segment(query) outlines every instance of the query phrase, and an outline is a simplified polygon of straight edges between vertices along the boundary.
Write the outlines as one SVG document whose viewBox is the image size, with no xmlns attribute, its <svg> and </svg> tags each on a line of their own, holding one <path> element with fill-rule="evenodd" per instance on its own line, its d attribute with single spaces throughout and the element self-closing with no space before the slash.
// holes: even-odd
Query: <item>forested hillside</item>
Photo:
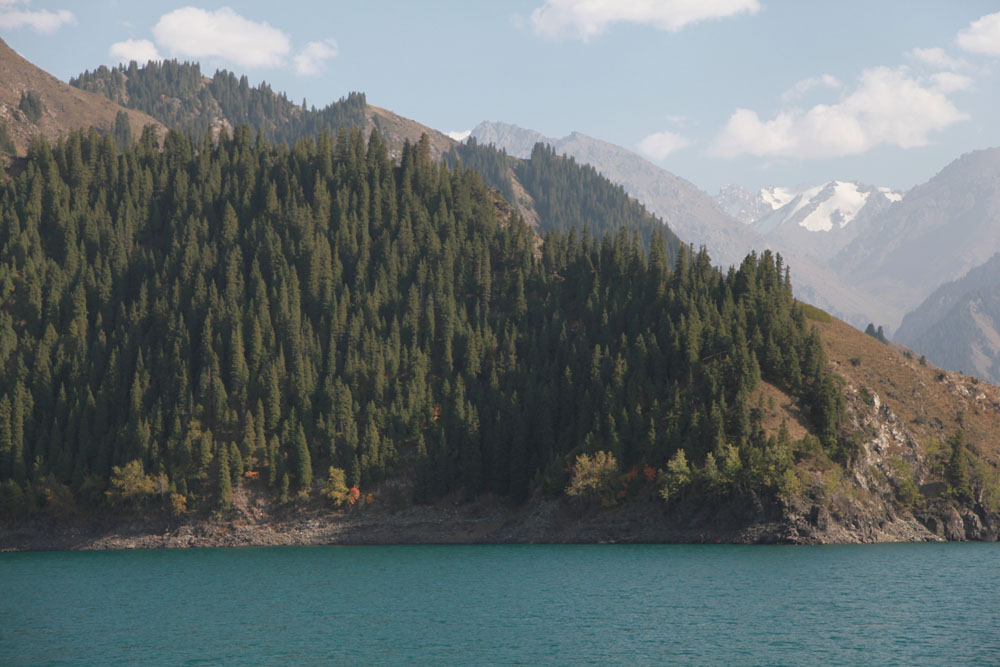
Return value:
<svg viewBox="0 0 1000 667">
<path fill-rule="evenodd" d="M 564 231 L 537 237 L 472 171 L 432 162 L 426 140 L 405 147 L 400 162 L 392 162 L 377 132 L 367 142 L 357 129 L 285 146 L 267 143 L 242 126 L 214 141 L 172 131 L 160 147 L 152 130 L 121 154 L 110 136 L 77 133 L 53 146 L 36 138 L 21 174 L 0 186 L 0 470 L 5 510 L 15 515 L 45 505 L 134 501 L 145 496 L 168 498 L 176 510 L 229 506 L 232 490 L 248 470 L 266 480 L 279 500 L 309 495 L 332 466 L 346 484 L 365 488 L 391 476 L 411 479 L 417 502 L 460 489 L 467 498 L 490 491 L 519 500 L 534 491 L 562 492 L 580 454 L 655 478 L 668 498 L 680 492 L 775 494 L 793 489 L 793 444 L 784 432 L 768 434 L 748 399 L 763 378 L 797 398 L 819 439 L 812 455 L 850 457 L 836 433 L 841 401 L 818 338 L 795 301 L 781 259 L 752 256 L 727 275 L 712 267 L 706 253 L 676 252 L 659 229 L 649 235 L 648 250 L 635 229 L 595 237 Z"/>
<path fill-rule="evenodd" d="M 75 87 L 102 94 L 123 106 L 145 112 L 172 129 L 188 130 L 198 137 L 222 119 L 232 125 L 248 124 L 271 141 L 290 144 L 302 138 L 312 137 L 323 131 L 334 133 L 342 126 L 364 128 L 366 121 L 366 101 L 363 93 L 351 93 L 346 97 L 321 109 L 294 104 L 283 94 L 276 93 L 265 83 L 252 87 L 245 75 L 239 77 L 228 71 L 217 71 L 210 80 L 203 77 L 199 64 L 165 60 L 152 61 L 140 67 L 135 62 L 110 69 L 105 66 L 84 73 L 68 82 Z"/>
<path fill-rule="evenodd" d="M 508 202 L 517 203 L 517 186 L 523 188 L 531 199 L 531 213 L 537 217 L 539 231 L 575 229 L 597 237 L 625 228 L 637 230 L 643 246 L 648 247 L 655 234 L 664 234 L 673 252 L 680 247 L 681 241 L 663 222 L 651 214 L 638 202 L 627 194 L 621 186 L 611 183 L 591 166 L 577 163 L 572 157 L 558 155 L 550 145 L 536 144 L 528 160 L 511 157 L 494 146 L 480 144 L 473 138 L 455 147 L 444 157 L 453 166 L 459 163 L 480 173 L 486 184 L 500 191 Z"/>
</svg>

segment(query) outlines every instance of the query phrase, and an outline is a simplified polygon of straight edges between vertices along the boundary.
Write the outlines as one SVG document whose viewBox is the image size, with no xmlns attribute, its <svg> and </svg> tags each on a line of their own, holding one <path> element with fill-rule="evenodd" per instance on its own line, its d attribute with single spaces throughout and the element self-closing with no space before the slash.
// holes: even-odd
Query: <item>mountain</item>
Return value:
<svg viewBox="0 0 1000 667">
<path fill-rule="evenodd" d="M 765 249 L 727 272 L 712 266 L 707 253 L 674 246 L 662 224 L 594 169 L 536 143 L 527 161 L 470 142 L 468 160 L 434 161 L 430 138 L 407 142 L 396 160 L 379 134 L 342 126 L 288 147 L 244 125 L 214 136 L 175 131 L 119 147 L 93 133 L 77 132 L 27 155 L 18 179 L 0 180 L 0 282 L 7 294 L 0 307 L 0 538 L 10 524 L 35 515 L 54 522 L 111 514 L 136 523 L 244 520 L 237 498 L 252 493 L 278 515 L 326 505 L 322 521 L 334 520 L 348 504 L 451 503 L 494 495 L 512 504 L 558 502 L 578 515 L 632 505 L 649 522 L 670 521 L 729 539 L 796 542 L 995 538 L 1000 528 L 1000 478 L 997 474 L 1000 389 L 921 364 L 792 297 L 792 283 L 775 256 Z M 538 234 L 483 179 L 511 176 L 512 191 L 522 188 L 548 230 Z M 622 151 L 575 137 L 591 151 Z M 275 132 L 295 127 L 291 115 Z"/>
<path fill-rule="evenodd" d="M 556 146 L 557 143 L 537 131 L 523 128 L 513 124 L 500 122 L 482 122 L 473 129 L 470 136 L 476 139 L 478 143 L 485 145 L 494 145 L 504 150 L 509 155 L 523 159 L 529 158 L 536 144 L 541 143 Z"/>
<path fill-rule="evenodd" d="M 824 262 L 853 240 L 882 215 L 891 204 L 902 200 L 902 195 L 887 188 L 867 186 L 852 182 L 832 181 L 820 186 L 798 189 L 771 187 L 761 191 L 760 198 L 773 209 L 752 222 L 753 228 L 767 238 L 794 250 L 808 254 Z"/>
<path fill-rule="evenodd" d="M 50 75 L 27 61 L 0 39 L 0 128 L 5 127 L 16 153 L 23 155 L 32 136 L 40 134 L 52 140 L 68 135 L 72 130 L 94 127 L 103 132 L 113 131 L 118 112 L 126 112 L 132 136 L 139 137 L 146 125 L 162 126 L 150 116 L 134 110 L 127 110 L 102 96 L 76 89 Z"/>
<path fill-rule="evenodd" d="M 456 142 L 438 131 L 384 109 L 369 105 L 364 94 L 355 92 L 320 109 L 291 102 L 284 93 L 275 93 L 265 81 L 252 87 L 247 78 L 224 70 L 217 71 L 212 77 L 203 76 L 199 64 L 166 60 L 140 66 L 134 62 L 113 68 L 101 66 L 70 80 L 71 86 L 98 93 L 127 107 L 149 113 L 169 128 L 189 131 L 198 136 L 208 131 L 248 124 L 268 140 L 290 144 L 300 139 L 311 138 L 324 131 L 334 134 L 341 128 L 361 128 L 367 134 L 377 127 L 392 157 L 400 157 L 404 142 L 416 143 L 422 135 L 427 135 L 431 157 L 438 159 Z"/>
<path fill-rule="evenodd" d="M 866 227 L 879 217 L 889 205 L 902 199 L 902 194 L 885 187 L 872 187 L 853 182 L 833 181 L 820 186 L 810 187 L 768 187 L 754 193 L 736 184 L 723 187 L 715 197 L 716 204 L 775 244 L 812 256 L 823 262 L 853 240 Z"/>
<path fill-rule="evenodd" d="M 995 429 L 1000 427 L 1000 390 L 928 368 L 793 298 L 787 276 L 768 252 L 729 272 L 712 267 L 706 254 L 641 243 L 631 233 L 585 238 L 561 230 L 538 237 L 474 174 L 433 161 L 420 146 L 408 146 L 397 163 L 376 136 L 366 147 L 360 129 L 286 149 L 238 129 L 216 142 L 171 132 L 164 143 L 134 142 L 119 161 L 107 159 L 114 146 L 82 132 L 30 155 L 18 183 L 1 182 L 0 277 L 14 285 L 0 314 L 0 498 L 5 523 L 39 513 L 53 521 L 111 513 L 135 521 L 227 521 L 240 497 L 252 492 L 277 513 L 327 504 L 326 522 L 353 499 L 405 505 L 497 495 L 517 504 L 555 497 L 581 513 L 635 504 L 650 522 L 703 523 L 701 533 L 748 541 L 792 542 L 994 538 L 1000 525 Z M 562 160 L 549 174 L 573 173 L 572 162 L 538 146 L 529 165 Z M 63 191 L 71 193 L 62 207 L 46 205 Z"/>
<path fill-rule="evenodd" d="M 732 217 L 745 224 L 749 224 L 753 222 L 774 210 L 774 206 L 763 198 L 760 192 L 753 192 L 737 184 L 731 184 L 723 187 L 714 199 L 717 205 Z"/>
<path fill-rule="evenodd" d="M 0 278 L 15 286 L 0 309 L 0 466 L 0 505 L 7 515 L 31 512 L 31 499 L 56 493 L 58 508 L 141 505 L 151 495 L 177 512 L 227 510 L 246 470 L 257 471 L 281 503 L 316 494 L 316 472 L 335 503 L 350 486 L 372 488 L 387 479 L 406 479 L 418 503 L 455 493 L 470 499 L 491 492 L 519 502 L 544 489 L 561 494 L 571 482 L 567 470 L 599 451 L 613 457 L 622 474 L 686 455 L 700 467 L 711 450 L 747 458 L 746 472 L 718 481 L 718 489 L 752 488 L 770 498 L 782 488 L 796 445 L 768 434 L 746 401 L 763 379 L 798 401 L 825 452 L 838 457 L 836 383 L 780 265 L 768 253 L 724 274 L 703 253 L 673 252 L 661 235 L 645 244 L 623 229 L 589 237 L 563 230 L 537 237 L 476 174 L 433 161 L 421 145 L 409 145 L 396 163 L 376 134 L 367 146 L 359 128 L 288 147 L 256 139 L 243 125 L 216 140 L 170 132 L 161 148 L 150 141 L 133 142 L 118 161 L 101 137 L 79 133 L 29 155 L 22 178 L 0 184 Z M 541 148 L 528 165 L 557 186 L 541 208 L 570 206 L 563 193 L 585 200 L 595 189 L 560 187 L 574 165 Z M 71 191 L 61 207 L 48 203 Z"/>
<path fill-rule="evenodd" d="M 529 224 L 540 233 L 575 230 L 597 238 L 625 229 L 634 230 L 644 248 L 649 248 L 656 238 L 663 239 L 672 255 L 676 255 L 682 242 L 666 224 L 647 211 L 643 205 L 628 195 L 620 185 L 615 185 L 589 165 L 578 163 L 571 157 L 557 155 L 549 145 L 536 144 L 528 159 L 515 158 L 491 145 L 480 145 L 474 137 L 457 146 L 444 156 L 451 167 L 461 164 L 478 172 L 486 184 L 497 189 L 506 200 L 513 203 Z"/>
<path fill-rule="evenodd" d="M 859 229 L 858 235 L 829 260 L 829 264 L 848 284 L 888 305 L 881 322 L 891 329 L 896 328 L 906 312 L 915 308 L 941 284 L 958 279 L 974 267 L 986 263 L 1000 248 L 1000 147 L 969 153 L 960 157 L 927 182 L 914 188 L 900 201 L 887 208 L 873 223 Z"/>
<path fill-rule="evenodd" d="M 894 339 L 925 355 L 933 362 L 943 367 L 966 372 L 995 383 L 1000 382 L 1000 252 L 985 263 L 973 269 L 960 279 L 940 286 L 919 306 L 905 316 L 901 325 L 894 335 Z"/>
<path fill-rule="evenodd" d="M 864 326 L 874 313 L 882 312 L 883 304 L 853 289 L 833 271 L 806 253 L 770 239 L 728 214 L 712 197 L 684 179 L 656 166 L 627 149 L 575 132 L 561 139 L 550 139 L 536 132 L 505 123 L 482 122 L 473 129 L 471 137 L 480 143 L 494 142 L 498 147 L 517 157 L 527 157 L 526 147 L 529 141 L 540 140 L 552 146 L 556 152 L 568 155 L 582 163 L 592 165 L 599 173 L 621 186 L 653 213 L 663 219 L 684 242 L 707 248 L 714 263 L 723 267 L 739 265 L 748 253 L 771 250 L 780 253 L 791 270 L 797 296 L 837 315 L 857 326 Z"/>
<path fill-rule="evenodd" d="M 536 132 L 505 123 L 482 122 L 473 129 L 471 136 L 482 144 L 492 143 L 514 157 L 527 158 L 536 142 L 551 145 L 556 153 L 568 155 L 583 164 L 591 165 L 602 175 L 621 186 L 654 214 L 664 220 L 680 238 L 696 247 L 706 245 L 714 262 L 723 266 L 738 265 L 751 249 L 764 250 L 769 246 L 762 238 L 721 210 L 709 196 L 691 183 L 656 166 L 627 149 L 575 132 L 561 139 L 551 139 Z"/>
</svg>

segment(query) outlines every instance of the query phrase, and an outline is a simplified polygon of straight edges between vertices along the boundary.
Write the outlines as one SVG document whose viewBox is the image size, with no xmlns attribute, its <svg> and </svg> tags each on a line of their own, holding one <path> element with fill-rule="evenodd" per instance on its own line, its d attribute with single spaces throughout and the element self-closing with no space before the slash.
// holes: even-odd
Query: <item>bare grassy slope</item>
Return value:
<svg viewBox="0 0 1000 667">
<path fill-rule="evenodd" d="M 67 134 L 72 130 L 94 126 L 101 130 L 111 130 L 119 110 L 128 113 L 133 136 L 138 137 L 146 125 L 161 125 L 151 117 L 138 111 L 128 110 L 102 96 L 75 88 L 43 71 L 23 58 L 0 39 L 0 123 L 5 123 L 19 153 L 23 155 L 32 136 L 41 133 L 52 141 Z M 36 123 L 32 123 L 18 107 L 24 91 L 34 91 L 42 101 L 45 110 Z"/>
<path fill-rule="evenodd" d="M 899 419 L 899 428 L 907 431 L 923 446 L 934 440 L 944 440 L 960 429 L 964 430 L 973 451 L 996 463 L 1000 462 L 1000 388 L 967 375 L 945 371 L 930 364 L 921 364 L 917 354 L 907 356 L 905 348 L 885 344 L 838 320 L 827 323 L 817 323 L 832 369 L 846 380 L 845 395 L 852 396 L 867 391 L 871 402 L 886 406 Z"/>
<path fill-rule="evenodd" d="M 405 141 L 416 143 L 424 133 L 428 136 L 431 156 L 432 160 L 440 160 L 443 154 L 458 143 L 444 134 L 410 119 L 398 115 L 388 110 L 369 105 L 366 110 L 367 122 L 366 134 L 374 128 L 378 129 L 380 134 L 387 143 L 391 154 L 394 158 L 398 158 L 402 151 L 402 147 Z"/>
</svg>

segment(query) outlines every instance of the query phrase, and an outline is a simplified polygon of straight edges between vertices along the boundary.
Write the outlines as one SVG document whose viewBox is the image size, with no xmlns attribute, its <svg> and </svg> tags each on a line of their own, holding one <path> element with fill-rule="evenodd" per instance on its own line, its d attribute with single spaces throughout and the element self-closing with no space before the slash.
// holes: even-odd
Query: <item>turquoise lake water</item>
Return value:
<svg viewBox="0 0 1000 667">
<path fill-rule="evenodd" d="M 913 545 L 795 547 L 673 546 L 467 546 L 307 547 L 0 554 L 0 664 L 345 664 L 350 663 L 525 664 L 1000 664 L 1000 544 L 919 544 Z"/>
</svg>

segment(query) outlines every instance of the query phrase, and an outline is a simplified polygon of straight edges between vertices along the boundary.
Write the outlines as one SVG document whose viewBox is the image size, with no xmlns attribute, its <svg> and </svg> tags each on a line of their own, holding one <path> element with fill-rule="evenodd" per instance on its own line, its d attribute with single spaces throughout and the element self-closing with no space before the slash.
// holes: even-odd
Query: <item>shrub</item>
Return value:
<svg viewBox="0 0 1000 667">
<path fill-rule="evenodd" d="M 144 474 L 142 463 L 137 458 L 121 467 L 117 466 L 112 467 L 111 487 L 106 493 L 111 502 L 116 505 L 123 504 L 140 505 L 150 496 L 155 494 L 157 485 L 155 479 L 151 476 Z"/>
<path fill-rule="evenodd" d="M 573 467 L 571 480 L 566 489 L 567 495 L 578 497 L 596 499 L 605 507 L 614 506 L 617 502 L 617 493 L 620 475 L 617 461 L 611 453 L 603 451 L 599 451 L 592 457 L 586 454 L 579 455 Z"/>
<path fill-rule="evenodd" d="M 171 514 L 175 517 L 183 517 L 187 512 L 187 498 L 183 495 L 179 493 L 171 493 L 170 498 Z"/>
<path fill-rule="evenodd" d="M 25 115 L 31 123 L 36 123 L 40 118 L 44 111 L 44 106 L 38 94 L 33 91 L 23 91 L 20 100 L 18 107 Z"/>
<path fill-rule="evenodd" d="M 6 123 L 0 125 L 0 153 L 7 153 L 12 154 L 16 152 L 16 148 L 12 138 L 9 133 Z"/>
<path fill-rule="evenodd" d="M 692 478 L 691 469 L 683 449 L 677 451 L 674 455 L 668 462 L 666 470 L 664 471 L 660 494 L 663 499 L 669 501 L 679 496 L 690 483 Z"/>
<path fill-rule="evenodd" d="M 351 500 L 351 489 L 347 488 L 345 470 L 334 467 L 330 467 L 327 481 L 325 482 L 322 494 L 331 501 L 335 507 L 341 507 L 346 503 L 354 504 Z"/>
</svg>

